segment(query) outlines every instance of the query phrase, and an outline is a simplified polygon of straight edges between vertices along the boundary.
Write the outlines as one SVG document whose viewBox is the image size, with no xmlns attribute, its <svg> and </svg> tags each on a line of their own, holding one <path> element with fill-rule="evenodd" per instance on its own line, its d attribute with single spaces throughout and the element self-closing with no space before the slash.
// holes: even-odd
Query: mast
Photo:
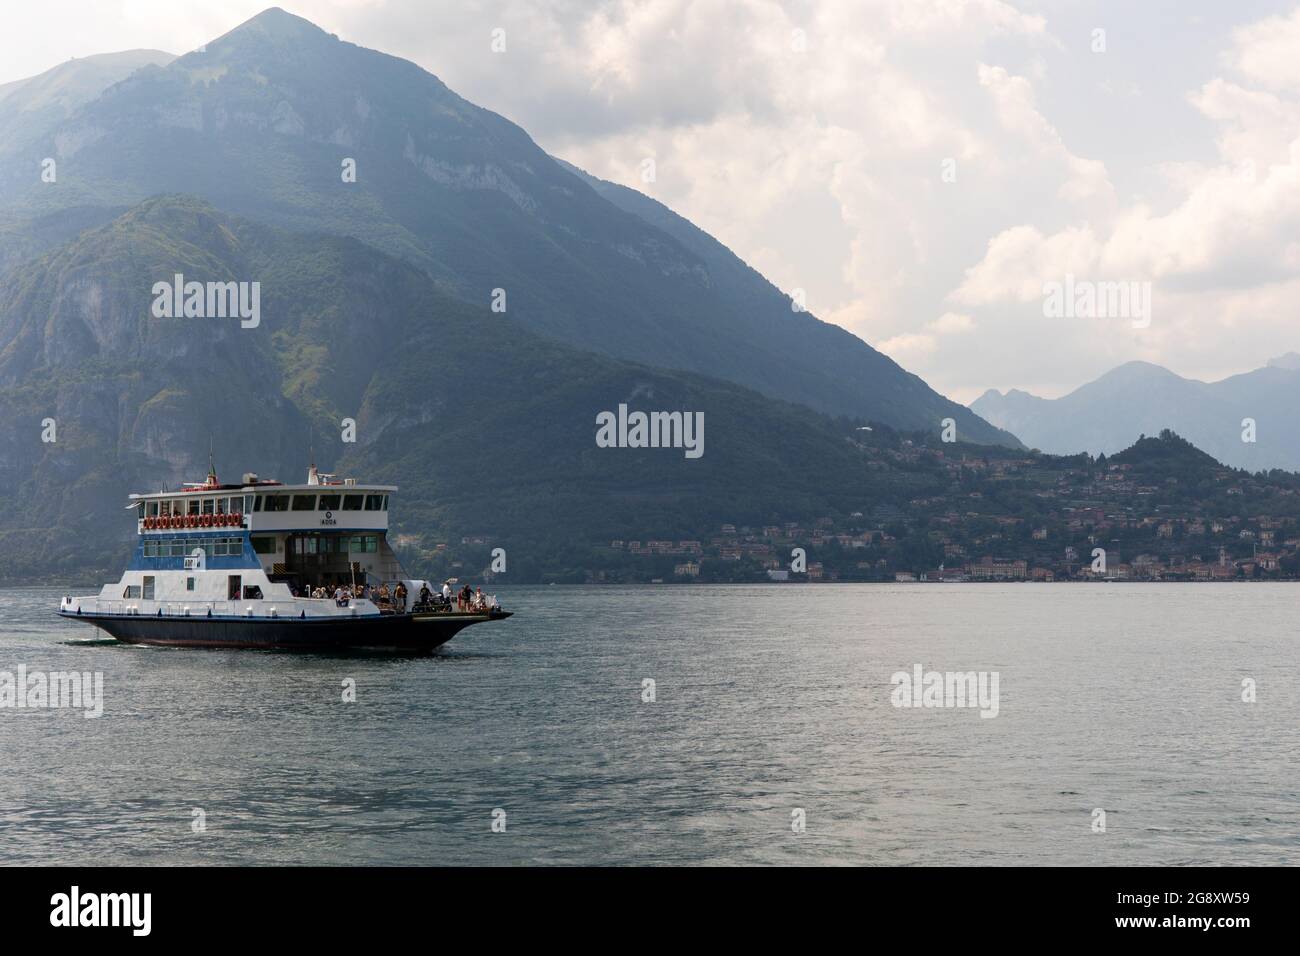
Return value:
<svg viewBox="0 0 1300 956">
<path fill-rule="evenodd" d="M 206 483 L 208 487 L 216 487 L 219 483 L 215 468 L 213 453 L 213 444 L 211 435 L 210 434 L 209 445 L 209 470 L 206 479 Z"/>
</svg>

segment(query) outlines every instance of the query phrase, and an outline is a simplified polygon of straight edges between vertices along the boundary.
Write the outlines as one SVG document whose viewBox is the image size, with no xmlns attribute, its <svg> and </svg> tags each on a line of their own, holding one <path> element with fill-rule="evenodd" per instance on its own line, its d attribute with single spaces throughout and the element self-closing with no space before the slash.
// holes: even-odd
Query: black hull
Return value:
<svg viewBox="0 0 1300 956">
<path fill-rule="evenodd" d="M 60 611 L 60 616 L 94 625 L 123 643 L 202 648 L 252 648 L 311 651 L 332 650 L 382 650 L 410 653 L 433 651 L 471 624 L 506 619 L 512 612 L 485 614 L 438 613 L 384 615 L 379 617 L 302 619 L 177 617 L 173 616 L 78 614 Z"/>
</svg>

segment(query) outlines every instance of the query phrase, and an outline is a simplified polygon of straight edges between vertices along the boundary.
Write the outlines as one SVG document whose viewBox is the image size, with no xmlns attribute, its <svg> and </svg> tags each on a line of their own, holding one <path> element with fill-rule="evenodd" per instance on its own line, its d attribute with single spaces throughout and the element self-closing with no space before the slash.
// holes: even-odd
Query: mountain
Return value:
<svg viewBox="0 0 1300 956">
<path fill-rule="evenodd" d="M 1293 352 L 1289 352 L 1281 356 L 1270 359 L 1266 364 L 1266 367 L 1273 368 L 1280 368 L 1293 371 L 1300 370 L 1300 354 Z"/>
<path fill-rule="evenodd" d="M 225 210 L 283 228 L 351 236 L 419 267 L 448 292 L 473 303 L 503 302 L 507 314 L 549 338 L 622 359 L 715 376 L 817 410 L 914 430 L 937 430 L 942 418 L 953 417 L 964 440 L 1017 445 L 1016 439 L 942 396 L 849 332 L 792 309 L 788 298 L 709 236 L 644 196 L 587 177 L 551 158 L 518 126 L 461 98 L 435 77 L 409 62 L 347 43 L 280 9 L 270 9 L 199 50 L 162 65 L 145 65 L 66 115 L 64 108 L 30 111 L 10 141 L 0 141 L 0 263 L 12 264 L 52 247 L 31 239 L 28 224 L 68 210 L 107 210 L 100 224 L 123 209 L 159 193 L 196 195 Z M 58 160 L 58 185 L 44 183 L 34 174 L 44 156 Z M 356 182 L 345 182 L 347 162 L 355 160 Z M 47 243 L 68 237 L 54 230 Z"/>
<path fill-rule="evenodd" d="M 449 296 L 420 269 L 351 238 L 289 232 L 231 216 L 189 196 L 153 198 L 0 277 L 0 476 L 10 500 L 0 517 L 0 578 L 116 574 L 133 528 L 121 510 L 127 492 L 178 486 L 205 471 L 210 443 L 227 480 L 245 470 L 298 481 L 311 454 L 330 469 L 402 486 L 393 532 L 423 546 L 484 532 L 509 550 L 516 568 L 542 572 L 575 550 L 623 537 L 701 537 L 724 520 L 767 522 L 848 511 L 870 502 L 902 504 L 919 492 L 936 493 L 938 480 L 866 469 L 862 439 L 849 424 L 695 373 L 660 370 L 583 351 L 540 337 L 521 323 Z M 260 322 L 247 329 L 235 318 L 155 318 L 153 286 L 178 272 L 188 281 L 220 281 L 233 274 L 260 283 Z M 597 415 L 622 403 L 633 410 L 698 411 L 704 415 L 703 454 L 691 459 L 680 449 L 600 448 L 595 441 Z M 343 442 L 343 419 L 355 420 L 356 443 Z M 54 441 L 41 440 L 51 418 Z"/>
<path fill-rule="evenodd" d="M 125 494 L 176 486 L 204 475 L 211 446 L 222 478 L 235 479 L 244 471 L 299 481 L 312 458 L 327 471 L 399 484 L 391 533 L 413 574 L 477 578 L 495 546 L 508 552 L 508 582 L 672 579 L 678 563 L 699 558 L 702 580 L 762 580 L 764 563 L 784 563 L 795 546 L 839 580 L 892 580 L 895 573 L 978 562 L 986 555 L 1023 559 L 1067 577 L 1078 573 L 1065 548 L 1087 554 L 1088 536 L 1102 531 L 1126 553 L 1191 557 L 1206 550 L 1190 533 L 1159 538 L 1159 522 L 1227 521 L 1211 543 L 1244 560 L 1252 549 L 1237 533 L 1276 519 L 1279 542 L 1293 536 L 1300 513 L 1300 475 L 1278 472 L 1257 479 L 1228 469 L 1169 431 L 1138 441 L 1105 463 L 874 430 L 696 373 L 658 369 L 585 351 L 542 337 L 517 320 L 450 296 L 416 266 L 348 237 L 287 231 L 225 213 L 191 196 L 149 198 L 0 277 L 0 478 L 9 496 L 0 516 L 0 582 L 105 580 L 120 573 L 133 535 Z M 639 410 L 702 413 L 703 454 L 693 459 L 681 448 L 600 448 L 596 417 L 622 405 Z M 257 320 L 159 317 L 155 287 L 178 273 L 200 284 L 236 275 L 259 284 Z M 675 552 L 638 546 L 652 541 L 674 541 Z M 1081 527 L 1079 500 L 1094 502 Z"/>
<path fill-rule="evenodd" d="M 1109 464 L 1128 465 L 1139 480 L 1157 481 L 1173 479 L 1190 483 L 1200 479 L 1208 479 L 1224 471 L 1222 464 L 1171 430 L 1165 429 L 1155 436 L 1142 436 L 1131 446 L 1110 457 Z"/>
<path fill-rule="evenodd" d="M 1153 435 L 1170 428 L 1225 464 L 1254 471 L 1276 468 L 1300 471 L 1300 424 L 1290 412 L 1300 403 L 1300 369 L 1286 355 L 1263 368 L 1211 383 L 1183 378 L 1162 367 L 1143 362 L 1130 362 L 1057 399 L 1044 399 L 1013 389 L 1004 394 L 990 389 L 971 405 L 973 410 L 998 426 L 1014 431 L 1027 444 L 1053 454 L 1086 452 L 1112 454 L 1131 445 L 1139 435 Z M 1255 421 L 1255 442 L 1243 441 L 1244 419 Z"/>
<path fill-rule="evenodd" d="M 59 122 L 68 118 L 80 107 L 101 95 L 104 90 L 145 66 L 163 66 L 176 58 L 171 54 L 155 50 L 131 50 L 70 60 L 36 76 L 0 85 L 0 141 L 12 145 L 20 140 L 38 138 Z"/>
</svg>

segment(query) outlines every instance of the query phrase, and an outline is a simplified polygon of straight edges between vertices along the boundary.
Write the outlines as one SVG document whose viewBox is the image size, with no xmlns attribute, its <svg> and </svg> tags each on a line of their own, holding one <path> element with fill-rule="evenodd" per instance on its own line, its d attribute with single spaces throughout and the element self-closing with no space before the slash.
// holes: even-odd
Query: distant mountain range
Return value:
<svg viewBox="0 0 1300 956">
<path fill-rule="evenodd" d="M 144 66 L 164 66 L 176 58 L 171 54 L 152 49 L 101 54 L 72 60 L 37 76 L 0 85 L 0 141 L 12 147 L 37 140 L 61 122 L 69 118 L 82 106 L 99 97 L 102 92 Z"/>
<path fill-rule="evenodd" d="M 1141 434 L 1152 435 L 1169 428 L 1225 464 L 1255 471 L 1276 468 L 1300 471 L 1300 424 L 1294 410 L 1300 406 L 1300 355 L 1290 353 L 1270 361 L 1265 367 L 1213 383 L 1183 378 L 1165 368 L 1145 362 L 1129 362 L 1058 399 L 1045 399 L 1014 388 L 1004 393 L 989 389 L 970 407 L 989 421 L 1018 435 L 1027 445 L 1056 455 L 1082 452 L 1112 454 L 1131 445 Z M 1255 442 L 1243 441 L 1245 419 L 1253 419 Z"/>
<path fill-rule="evenodd" d="M 507 314 L 549 338 L 618 358 L 710 375 L 821 411 L 913 430 L 939 430 L 942 418 L 954 417 L 963 440 L 1018 445 L 1014 436 L 994 428 L 844 330 L 791 309 L 790 299 L 712 238 L 646 197 L 585 175 L 549 156 L 518 126 L 461 98 L 435 77 L 407 61 L 355 46 L 279 9 L 270 9 L 196 52 L 175 59 L 149 52 L 74 62 L 11 88 L 0 106 L 0 265 L 11 267 L 156 194 L 192 194 L 225 211 L 288 229 L 350 236 L 419 267 L 447 292 L 472 304 L 504 303 Z M 57 185 L 40 181 L 42 160 L 57 161 Z M 356 182 L 343 181 L 346 162 L 355 160 Z M 144 63 L 119 82 L 134 59 Z"/>
</svg>

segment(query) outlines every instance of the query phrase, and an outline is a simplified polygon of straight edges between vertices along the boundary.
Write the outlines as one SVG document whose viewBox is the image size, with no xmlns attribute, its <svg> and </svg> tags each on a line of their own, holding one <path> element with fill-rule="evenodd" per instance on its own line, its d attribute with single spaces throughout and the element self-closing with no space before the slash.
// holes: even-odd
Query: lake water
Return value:
<svg viewBox="0 0 1300 956">
<path fill-rule="evenodd" d="M 1295 585 L 870 585 L 500 589 L 512 620 L 469 628 L 433 657 L 417 659 L 139 648 L 92 641 L 98 631 L 54 617 L 60 590 L 0 590 L 0 669 L 102 671 L 105 715 L 87 720 L 74 710 L 0 709 L 0 843 L 3 863 L 114 864 L 280 863 L 285 864 L 1279 864 L 1300 862 L 1300 684 Z M 975 708 L 895 708 L 890 675 L 918 664 L 929 670 L 998 672 L 999 714 L 983 719 Z M 1242 702 L 1245 678 L 1255 680 L 1256 702 Z M 356 702 L 341 700 L 347 679 L 356 681 Z M 1094 809 L 1105 810 L 1105 833 L 1094 832 Z M 505 812 L 505 832 L 491 829 L 497 809 Z M 654 681 L 654 701 L 642 700 L 646 679 Z"/>
</svg>

